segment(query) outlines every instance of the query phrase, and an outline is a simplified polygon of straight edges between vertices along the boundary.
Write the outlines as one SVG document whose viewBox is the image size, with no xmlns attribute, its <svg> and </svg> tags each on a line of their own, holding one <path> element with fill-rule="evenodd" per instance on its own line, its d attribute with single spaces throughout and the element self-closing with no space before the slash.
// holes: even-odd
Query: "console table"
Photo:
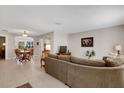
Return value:
<svg viewBox="0 0 124 93">
<path fill-rule="evenodd" d="M 55 53 L 58 55 L 71 55 L 71 52 L 67 53 Z"/>
</svg>

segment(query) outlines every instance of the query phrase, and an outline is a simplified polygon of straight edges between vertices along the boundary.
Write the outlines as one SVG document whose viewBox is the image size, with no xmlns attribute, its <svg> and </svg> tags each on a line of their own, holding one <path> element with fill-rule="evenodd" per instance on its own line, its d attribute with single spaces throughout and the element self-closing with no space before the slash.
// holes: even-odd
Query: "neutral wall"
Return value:
<svg viewBox="0 0 124 93">
<path fill-rule="evenodd" d="M 108 55 L 108 53 L 112 53 L 113 51 L 115 54 L 115 45 L 120 44 L 122 45 L 122 50 L 123 48 L 122 52 L 124 55 L 124 24 L 123 26 L 119 26 L 108 28 L 101 29 L 97 30 L 82 32 L 70 35 L 69 36 L 69 48 L 73 56 L 82 57 L 86 57 L 85 54 L 86 54 L 86 50 L 95 50 L 96 54 L 96 58 L 101 58 L 106 55 Z M 85 38 L 86 37 L 94 37 L 94 47 L 89 48 L 85 47 L 81 47 L 81 38 Z"/>
<path fill-rule="evenodd" d="M 34 56 L 40 57 L 41 55 L 41 48 L 40 41 L 39 37 L 33 37 L 34 41 L 33 43 L 34 45 Z M 37 42 L 39 42 L 39 45 L 37 45 Z"/>
<path fill-rule="evenodd" d="M 41 42 L 43 43 L 47 43 L 51 44 L 51 53 L 57 53 L 59 48 L 59 46 L 68 46 L 68 35 L 66 33 L 62 33 L 54 31 L 55 32 L 49 32 L 51 33 L 44 34 L 40 36 L 39 35 L 39 40 L 43 41 Z M 40 41 L 40 45 L 41 47 L 41 43 Z M 41 48 L 42 49 L 37 49 L 39 50 L 43 49 Z M 43 46 L 43 45 L 42 44 L 42 46 Z"/>
<path fill-rule="evenodd" d="M 51 51 L 49 52 L 53 52 L 53 46 L 54 42 L 53 41 L 54 37 L 53 39 L 54 33 L 55 32 L 51 32 L 44 34 L 38 37 L 40 38 L 41 51 L 45 50 L 44 49 L 44 42 L 46 44 L 50 44 L 51 46 Z"/>
<path fill-rule="evenodd" d="M 59 48 L 59 46 L 67 46 L 68 48 L 68 35 L 66 33 L 54 32 L 54 37 L 53 41 L 54 39 L 53 43 L 54 42 L 53 47 L 54 51 L 53 49 L 53 53 L 57 53 Z"/>
<path fill-rule="evenodd" d="M 6 38 L 6 57 L 7 61 L 9 59 L 11 59 L 15 57 L 14 48 L 15 50 L 15 44 L 14 46 L 15 41 L 13 40 L 15 40 L 15 36 L 7 32 L 4 32 L 0 31 L 0 36 L 5 36 Z"/>
</svg>

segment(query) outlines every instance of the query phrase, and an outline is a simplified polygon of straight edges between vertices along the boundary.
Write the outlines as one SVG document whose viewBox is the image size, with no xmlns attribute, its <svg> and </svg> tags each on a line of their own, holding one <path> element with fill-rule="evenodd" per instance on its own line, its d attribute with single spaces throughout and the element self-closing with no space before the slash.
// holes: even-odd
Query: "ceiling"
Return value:
<svg viewBox="0 0 124 93">
<path fill-rule="evenodd" d="M 81 5 L 67 5 L 69 6 L 57 5 L 59 6 L 52 5 L 44 6 L 46 5 L 35 6 L 37 5 L 28 6 L 30 5 L 25 6 L 21 6 L 17 5 L 18 6 L 0 6 L 0 31 L 7 31 L 16 34 L 21 34 L 25 31 L 27 31 L 27 33 L 33 36 L 36 36 L 41 34 L 50 32 L 54 31 L 58 31 L 68 33 L 74 33 L 84 31 L 92 30 L 102 28 L 119 25 L 124 24 L 124 6 L 105 6 Z"/>
</svg>

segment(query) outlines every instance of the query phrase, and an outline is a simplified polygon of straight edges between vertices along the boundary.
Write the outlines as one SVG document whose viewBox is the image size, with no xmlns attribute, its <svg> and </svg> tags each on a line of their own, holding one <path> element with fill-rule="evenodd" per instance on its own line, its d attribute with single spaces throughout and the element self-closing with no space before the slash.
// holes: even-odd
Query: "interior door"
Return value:
<svg viewBox="0 0 124 93">
<path fill-rule="evenodd" d="M 1 36 L 0 37 L 0 59 L 5 59 L 5 37 Z"/>
</svg>

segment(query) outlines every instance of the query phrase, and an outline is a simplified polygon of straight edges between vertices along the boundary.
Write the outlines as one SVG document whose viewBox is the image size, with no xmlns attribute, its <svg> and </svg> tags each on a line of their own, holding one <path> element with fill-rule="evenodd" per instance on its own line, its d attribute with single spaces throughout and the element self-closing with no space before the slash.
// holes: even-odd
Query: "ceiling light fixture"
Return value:
<svg viewBox="0 0 124 93">
<path fill-rule="evenodd" d="M 54 24 L 59 25 L 63 25 L 61 23 L 57 22 Z"/>
<path fill-rule="evenodd" d="M 28 36 L 25 30 L 22 36 L 25 37 L 27 37 Z"/>
</svg>

